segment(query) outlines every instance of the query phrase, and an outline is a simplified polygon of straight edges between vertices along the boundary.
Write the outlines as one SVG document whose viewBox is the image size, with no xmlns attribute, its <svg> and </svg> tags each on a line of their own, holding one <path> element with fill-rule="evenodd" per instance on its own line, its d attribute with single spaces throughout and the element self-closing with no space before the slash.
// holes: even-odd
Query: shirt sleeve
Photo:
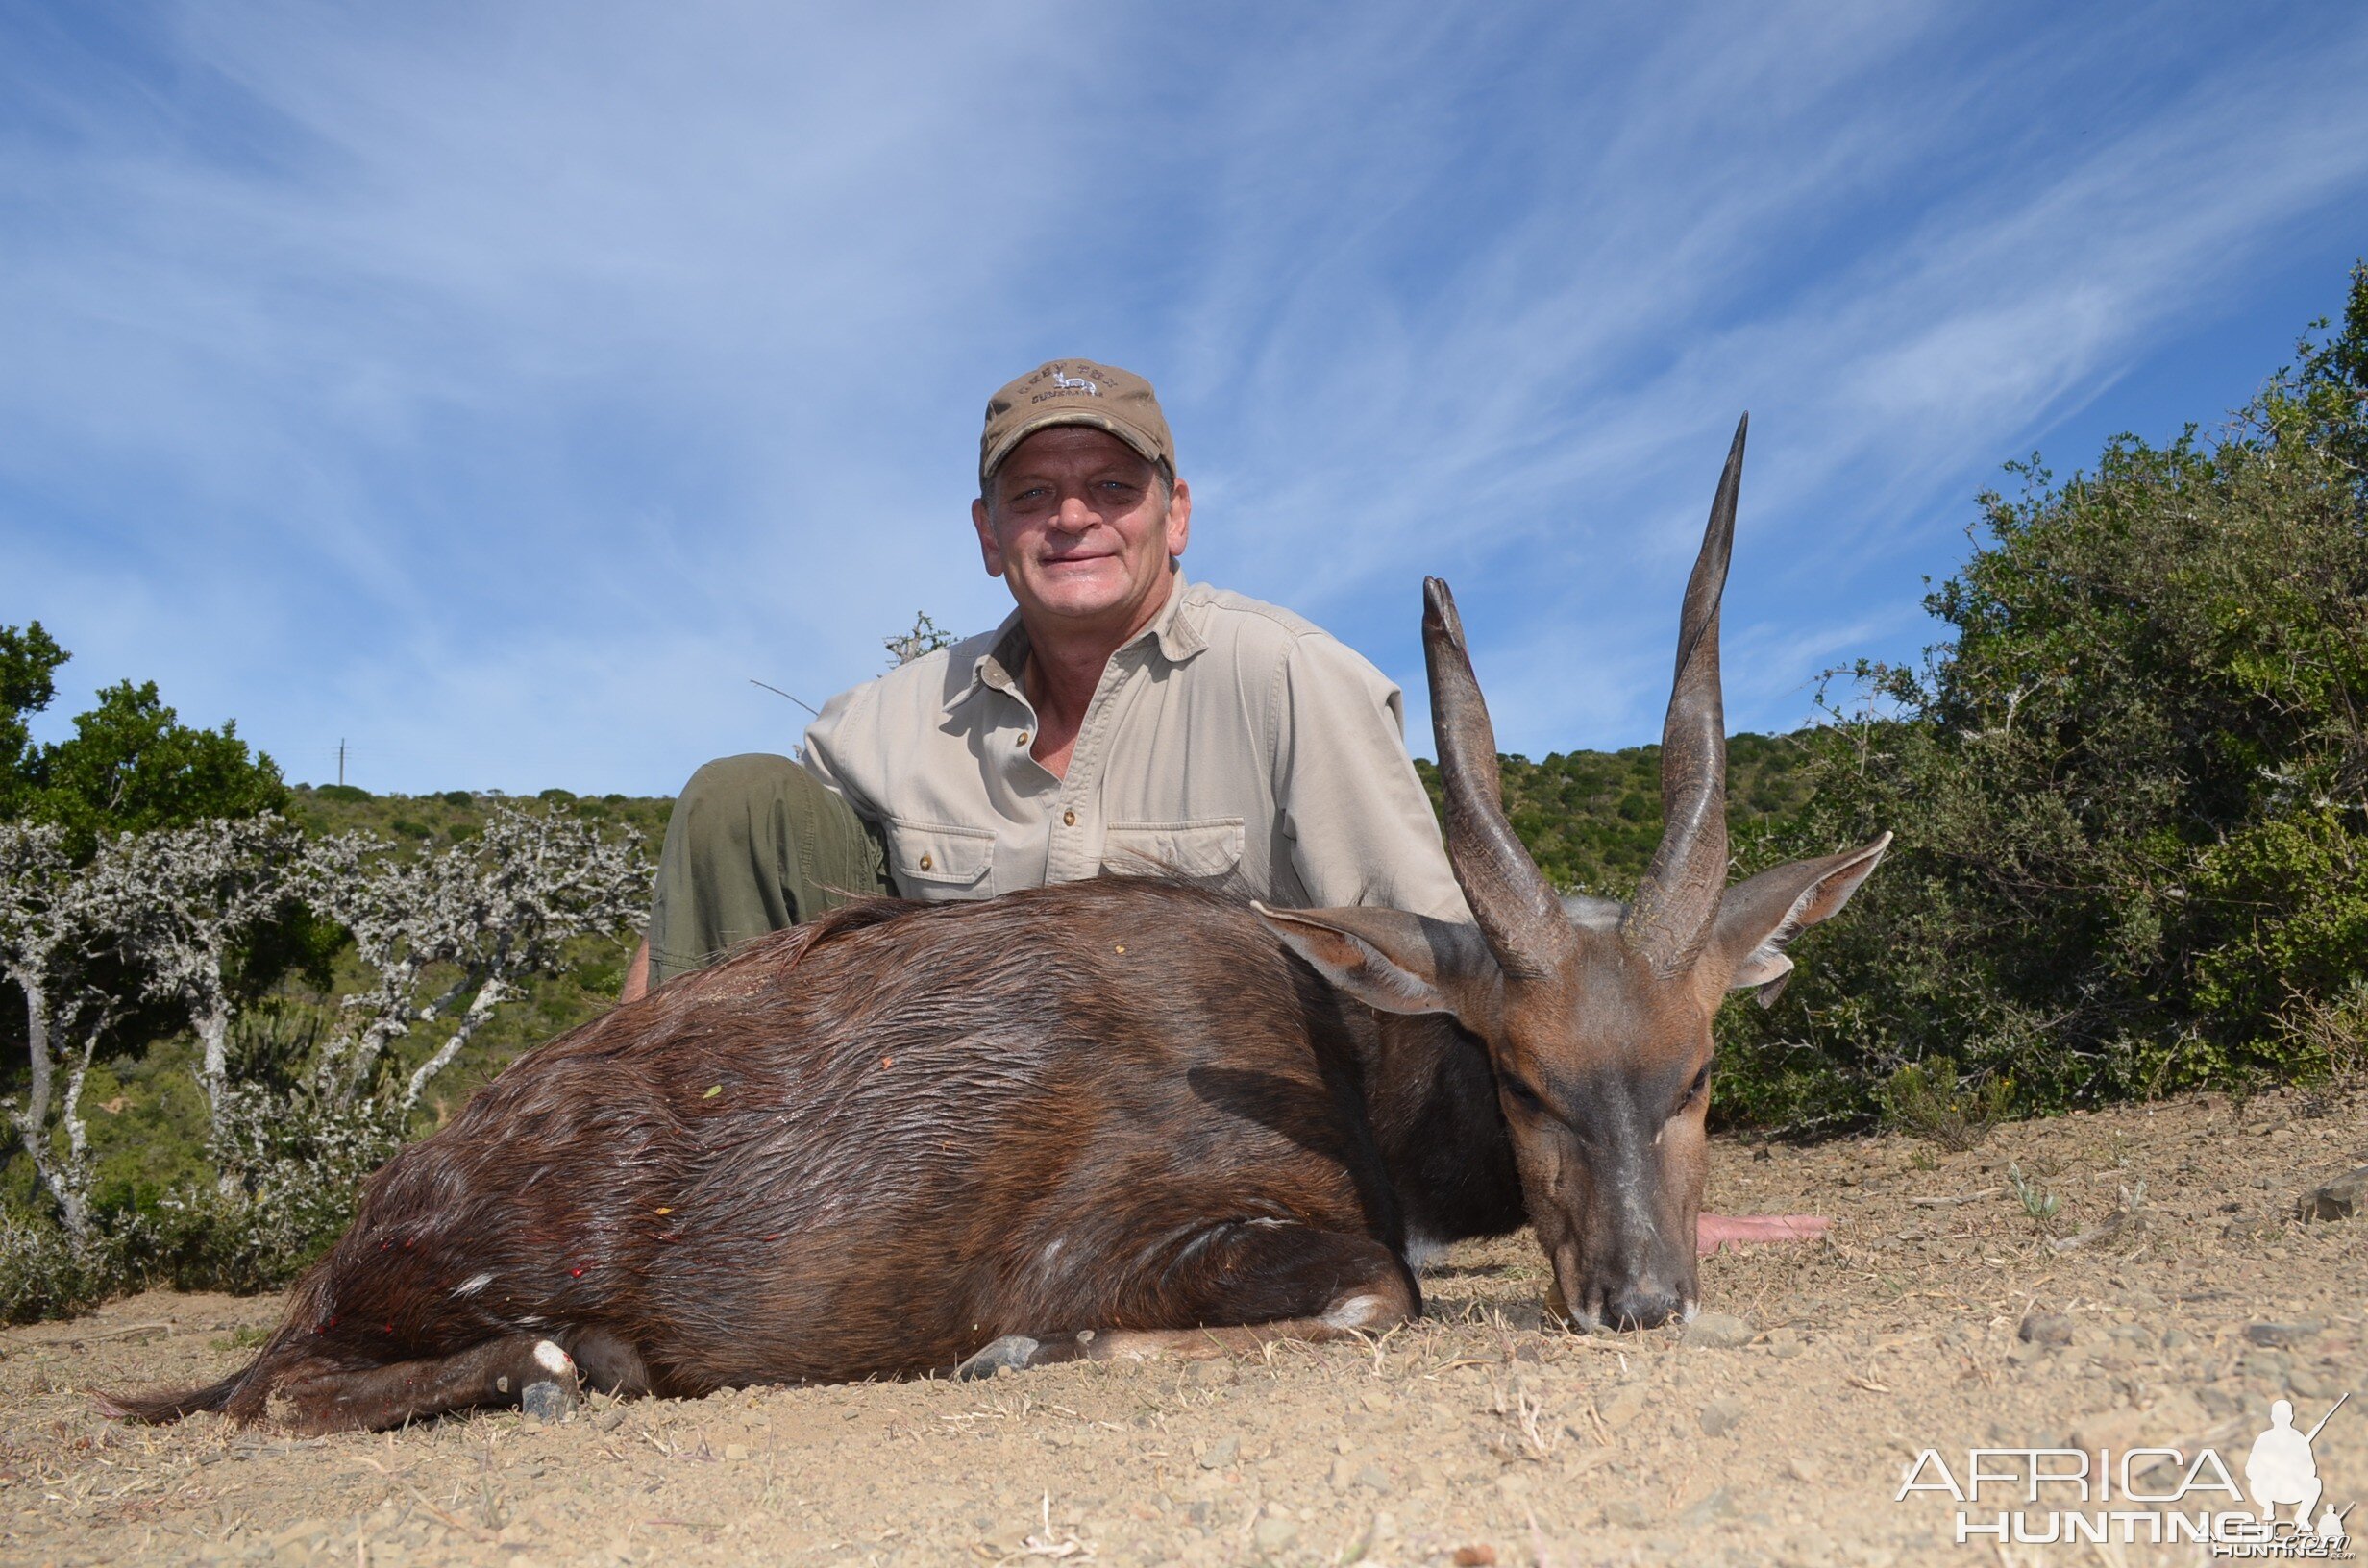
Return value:
<svg viewBox="0 0 2368 1568">
<path fill-rule="evenodd" d="M 802 754 L 802 765 L 816 780 L 842 797 L 860 817 L 876 822 L 882 815 L 876 804 L 881 781 L 878 777 L 877 705 L 873 699 L 875 683 L 866 683 L 831 698 L 805 731 Z"/>
<path fill-rule="evenodd" d="M 1403 741 L 1402 693 L 1368 661 L 1328 634 L 1313 632 L 1296 637 L 1279 674 L 1275 796 L 1297 875 L 1316 907 L 1374 905 L 1468 923 L 1471 917 L 1447 861 L 1438 822 Z"/>
</svg>

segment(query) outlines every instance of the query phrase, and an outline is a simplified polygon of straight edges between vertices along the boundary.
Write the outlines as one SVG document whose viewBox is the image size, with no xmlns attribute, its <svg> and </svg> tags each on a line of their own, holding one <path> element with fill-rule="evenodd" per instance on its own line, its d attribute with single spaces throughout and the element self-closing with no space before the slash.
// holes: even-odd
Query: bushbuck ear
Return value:
<svg viewBox="0 0 2368 1568">
<path fill-rule="evenodd" d="M 1725 891 L 1714 925 L 1708 959 L 1729 969 L 1724 990 L 1755 990 L 1762 1007 L 1772 1006 L 1781 994 L 1794 965 L 1782 948 L 1803 929 L 1838 914 L 1880 861 L 1892 837 L 1887 832 L 1867 845 L 1822 858 L 1788 864 L 1757 875 Z"/>
<path fill-rule="evenodd" d="M 1378 1011 L 1405 1015 L 1443 1013 L 1456 1017 L 1474 1032 L 1484 1034 L 1499 981 L 1499 968 L 1476 928 L 1397 911 L 1358 907 L 1311 911 L 1271 909 L 1253 900 L 1252 907 L 1292 951 L 1347 994 Z"/>
</svg>

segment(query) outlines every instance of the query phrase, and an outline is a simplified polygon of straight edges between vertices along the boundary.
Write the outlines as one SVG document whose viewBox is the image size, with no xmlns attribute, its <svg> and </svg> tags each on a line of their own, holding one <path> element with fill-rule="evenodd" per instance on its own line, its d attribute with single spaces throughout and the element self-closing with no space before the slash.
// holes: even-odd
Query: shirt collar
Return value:
<svg viewBox="0 0 2368 1568">
<path fill-rule="evenodd" d="M 984 686 L 1018 697 L 1023 695 L 1020 680 L 1028 657 L 1029 639 L 1019 611 L 1015 608 L 986 640 L 987 648 L 973 662 L 970 681 L 951 694 L 944 708 L 950 712 Z M 1208 597 L 1205 585 L 1189 583 L 1179 575 L 1167 601 L 1151 623 L 1122 646 L 1119 652 L 1147 640 L 1155 641 L 1161 656 L 1172 664 L 1180 664 L 1201 652 L 1208 645 L 1198 626 L 1196 611 Z"/>
</svg>

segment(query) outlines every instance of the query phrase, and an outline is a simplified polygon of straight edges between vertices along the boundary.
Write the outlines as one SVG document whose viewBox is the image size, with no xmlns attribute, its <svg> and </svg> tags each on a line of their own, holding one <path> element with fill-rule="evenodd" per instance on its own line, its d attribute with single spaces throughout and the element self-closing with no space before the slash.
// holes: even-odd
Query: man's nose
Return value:
<svg viewBox="0 0 2368 1568">
<path fill-rule="evenodd" d="M 1099 521 L 1098 516 L 1087 503 L 1083 498 L 1074 495 L 1064 497 L 1052 515 L 1052 525 L 1066 532 L 1086 532 Z"/>
</svg>

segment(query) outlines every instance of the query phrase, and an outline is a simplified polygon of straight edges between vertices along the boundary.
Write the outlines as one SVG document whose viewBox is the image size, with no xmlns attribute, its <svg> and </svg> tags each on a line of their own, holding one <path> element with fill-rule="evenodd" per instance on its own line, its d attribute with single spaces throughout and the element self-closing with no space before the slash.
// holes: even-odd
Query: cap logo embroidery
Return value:
<svg viewBox="0 0 2368 1568">
<path fill-rule="evenodd" d="M 1053 374 L 1056 385 L 1063 392 L 1072 392 L 1098 397 L 1101 394 L 1096 381 L 1080 377 L 1070 377 L 1055 367 Z"/>
</svg>

